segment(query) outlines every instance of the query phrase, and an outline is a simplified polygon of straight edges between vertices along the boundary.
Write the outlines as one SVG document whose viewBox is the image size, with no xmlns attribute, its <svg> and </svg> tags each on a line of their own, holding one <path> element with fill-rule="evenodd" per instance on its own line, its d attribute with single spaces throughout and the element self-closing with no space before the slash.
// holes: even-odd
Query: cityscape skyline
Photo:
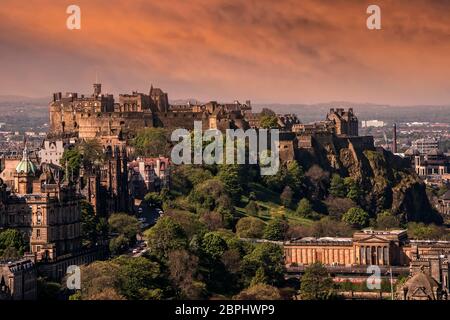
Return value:
<svg viewBox="0 0 450 320">
<path fill-rule="evenodd" d="M 67 30 L 66 25 L 68 0 L 56 5 L 50 0 L 21 3 L 5 0 L 0 8 L 0 29 L 4 30 L 0 36 L 1 60 L 0 95 L 24 95 L 38 97 L 46 96 L 50 90 L 67 90 L 80 87 L 80 92 L 91 92 L 88 83 L 92 83 L 98 72 L 100 81 L 108 79 L 105 90 L 111 92 L 146 91 L 152 79 L 157 79 L 157 86 L 164 88 L 177 98 L 194 98 L 205 102 L 214 96 L 223 101 L 251 99 L 257 103 L 321 103 L 329 101 L 344 101 L 398 105 L 447 105 L 450 100 L 450 92 L 447 77 L 450 67 L 448 59 L 450 27 L 445 15 L 450 5 L 443 1 L 429 3 L 425 1 L 377 1 L 382 13 L 382 30 L 368 30 L 366 24 L 368 3 L 355 4 L 344 1 L 284 1 L 278 4 L 262 0 L 256 8 L 249 1 L 237 1 L 230 4 L 220 0 L 208 1 L 208 6 L 201 0 L 188 3 L 173 0 L 160 3 L 137 0 L 132 7 L 123 1 L 76 1 L 81 10 L 81 30 Z"/>
</svg>

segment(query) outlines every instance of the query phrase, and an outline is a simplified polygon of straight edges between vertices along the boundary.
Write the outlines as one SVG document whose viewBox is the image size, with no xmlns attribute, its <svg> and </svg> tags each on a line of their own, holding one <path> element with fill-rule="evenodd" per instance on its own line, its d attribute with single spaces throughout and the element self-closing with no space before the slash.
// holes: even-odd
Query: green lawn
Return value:
<svg viewBox="0 0 450 320">
<path fill-rule="evenodd" d="M 251 190 L 255 193 L 257 198 L 256 202 L 259 208 L 259 213 L 257 217 L 261 219 L 266 222 L 272 219 L 285 215 L 289 222 L 293 224 L 305 225 L 308 226 L 312 224 L 312 220 L 300 217 L 296 215 L 295 211 L 292 210 L 281 205 L 279 199 L 279 195 L 272 191 L 259 184 L 251 183 L 250 186 Z M 244 216 L 250 216 L 245 212 L 245 208 L 241 207 L 236 207 L 237 211 Z M 244 205 L 248 202 L 248 197 L 242 196 L 242 201 Z"/>
</svg>

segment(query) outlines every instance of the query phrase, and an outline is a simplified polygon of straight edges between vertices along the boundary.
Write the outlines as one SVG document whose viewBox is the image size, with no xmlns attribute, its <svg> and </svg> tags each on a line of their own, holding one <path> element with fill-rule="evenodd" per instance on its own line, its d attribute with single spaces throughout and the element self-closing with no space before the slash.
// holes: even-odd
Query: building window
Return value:
<svg viewBox="0 0 450 320">
<path fill-rule="evenodd" d="M 37 220 L 37 225 L 41 225 L 42 223 L 42 213 L 43 212 L 39 211 L 37 213 L 37 218 L 36 222 Z"/>
<path fill-rule="evenodd" d="M 40 229 L 37 229 L 36 232 L 36 238 L 39 239 L 40 239 L 41 234 Z"/>
</svg>

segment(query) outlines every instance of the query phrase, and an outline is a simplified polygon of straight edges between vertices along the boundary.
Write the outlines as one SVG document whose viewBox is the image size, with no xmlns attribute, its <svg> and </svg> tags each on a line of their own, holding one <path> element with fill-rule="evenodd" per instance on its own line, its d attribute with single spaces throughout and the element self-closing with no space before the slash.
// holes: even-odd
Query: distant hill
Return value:
<svg viewBox="0 0 450 320">
<path fill-rule="evenodd" d="M 49 97 L 31 97 L 12 95 L 0 95 L 0 104 L 11 103 L 18 103 L 39 104 L 48 104 L 48 102 L 52 99 Z"/>
</svg>

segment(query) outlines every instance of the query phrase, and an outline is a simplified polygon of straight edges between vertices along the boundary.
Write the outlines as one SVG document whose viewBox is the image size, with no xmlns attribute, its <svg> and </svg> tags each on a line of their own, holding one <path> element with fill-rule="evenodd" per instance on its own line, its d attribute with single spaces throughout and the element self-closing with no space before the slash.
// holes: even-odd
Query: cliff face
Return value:
<svg viewBox="0 0 450 320">
<path fill-rule="evenodd" d="M 343 177 L 350 176 L 364 188 L 365 198 L 360 204 L 374 216 L 384 210 L 389 210 L 403 221 L 439 222 L 441 217 L 434 212 L 426 194 L 426 189 L 424 184 L 410 167 L 409 161 L 393 155 L 391 152 L 375 149 L 369 138 L 363 137 L 350 138 L 324 137 L 315 140 L 313 147 L 310 151 L 309 164 L 316 163 L 326 170 L 339 173 Z"/>
</svg>

